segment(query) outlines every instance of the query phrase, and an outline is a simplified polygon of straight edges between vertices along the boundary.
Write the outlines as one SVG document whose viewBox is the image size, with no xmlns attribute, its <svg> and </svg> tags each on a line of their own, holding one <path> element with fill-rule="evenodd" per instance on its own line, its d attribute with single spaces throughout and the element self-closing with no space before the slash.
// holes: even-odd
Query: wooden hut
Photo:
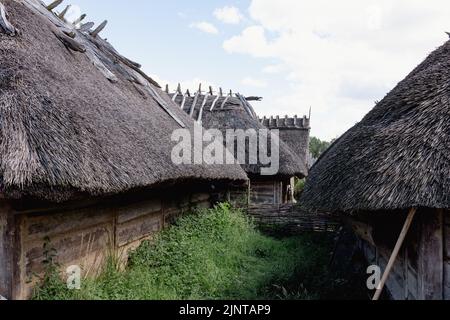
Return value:
<svg viewBox="0 0 450 320">
<path fill-rule="evenodd" d="M 359 236 L 361 247 L 370 265 L 377 265 L 384 271 L 387 291 L 393 299 L 450 299 L 450 87 L 450 41 L 435 51 L 390 92 L 366 117 L 335 142 L 312 169 L 301 202 L 307 209 L 343 213 Z"/>
<path fill-rule="evenodd" d="M 246 130 L 253 129 L 257 131 L 267 129 L 258 118 L 248 99 L 240 94 L 234 94 L 231 92 L 225 96 L 220 89 L 220 93 L 214 93 L 210 87 L 209 92 L 203 92 L 200 85 L 199 90 L 192 94 L 188 91 L 187 93 L 182 92 L 180 86 L 175 92 L 168 95 L 188 114 L 195 120 L 202 124 L 205 129 L 218 129 L 224 132 L 228 129 L 237 129 Z M 252 165 L 247 162 L 243 166 L 249 177 L 250 181 L 250 205 L 277 205 L 289 202 L 293 200 L 293 194 L 292 177 L 304 178 L 307 174 L 307 168 L 303 154 L 293 150 L 282 140 L 284 132 L 280 134 L 279 151 L 279 168 L 278 173 L 270 176 L 261 175 L 261 168 L 265 166 L 260 164 Z M 231 195 L 232 201 L 237 199 L 246 201 L 247 196 L 242 194 L 240 191 Z"/>
<path fill-rule="evenodd" d="M 34 285 L 44 270 L 43 261 L 51 254 L 64 271 L 67 266 L 76 265 L 82 267 L 83 275 L 95 275 L 108 255 L 113 254 L 124 260 L 128 251 L 172 222 L 174 218 L 195 207 L 209 207 L 214 197 L 227 192 L 228 183 L 246 183 L 247 176 L 239 165 L 176 165 L 170 160 L 173 143 L 170 136 L 175 129 L 185 128 L 192 133 L 195 123 L 169 99 L 153 80 L 140 70 L 140 66 L 121 55 L 105 40 L 97 34 L 105 24 L 94 30 L 89 29 L 90 24 L 77 29 L 37 0 L 1 0 L 0 5 L 0 254 L 0 295 L 10 299 L 29 298 Z"/>
</svg>

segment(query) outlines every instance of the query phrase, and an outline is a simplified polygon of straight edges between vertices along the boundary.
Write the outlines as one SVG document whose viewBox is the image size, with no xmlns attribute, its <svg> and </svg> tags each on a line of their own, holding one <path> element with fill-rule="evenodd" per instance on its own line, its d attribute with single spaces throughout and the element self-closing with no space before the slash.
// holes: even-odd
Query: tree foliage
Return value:
<svg viewBox="0 0 450 320">
<path fill-rule="evenodd" d="M 310 142 L 310 151 L 314 158 L 319 158 L 321 154 L 327 150 L 334 141 L 333 139 L 331 142 L 323 141 L 318 138 L 314 137 L 311 137 Z"/>
</svg>

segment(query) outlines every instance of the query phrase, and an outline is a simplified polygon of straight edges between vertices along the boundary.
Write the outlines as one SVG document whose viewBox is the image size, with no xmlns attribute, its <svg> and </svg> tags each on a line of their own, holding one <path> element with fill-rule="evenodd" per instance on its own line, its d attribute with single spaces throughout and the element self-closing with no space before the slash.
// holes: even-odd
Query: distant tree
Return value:
<svg viewBox="0 0 450 320">
<path fill-rule="evenodd" d="M 327 150 L 334 141 L 336 139 L 334 139 L 330 142 L 320 140 L 320 139 L 315 137 L 311 137 L 310 142 L 310 151 L 314 158 L 319 158 L 321 154 Z"/>
</svg>

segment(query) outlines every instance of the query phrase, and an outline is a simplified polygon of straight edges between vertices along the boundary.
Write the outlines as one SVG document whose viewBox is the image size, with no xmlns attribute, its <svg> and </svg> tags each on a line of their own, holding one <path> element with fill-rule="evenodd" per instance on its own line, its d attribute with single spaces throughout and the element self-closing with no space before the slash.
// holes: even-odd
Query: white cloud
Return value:
<svg viewBox="0 0 450 320">
<path fill-rule="evenodd" d="M 254 24 L 245 28 L 238 34 L 225 41 L 222 46 L 229 54 L 245 54 L 257 58 L 267 59 L 271 65 L 261 70 L 267 74 L 281 72 L 286 73 L 286 78 L 289 83 L 282 92 L 270 91 L 258 108 L 267 114 L 277 114 L 279 110 L 289 114 L 306 113 L 311 105 L 313 110 L 313 134 L 329 139 L 341 134 L 358 121 L 374 106 L 374 101 L 379 100 L 404 77 L 433 50 L 447 39 L 444 33 L 449 26 L 450 4 L 447 0 L 434 0 L 433 4 L 419 0 L 387 0 L 369 1 L 351 0 L 333 1 L 323 0 L 309 1 L 287 0 L 252 0 L 249 11 Z M 285 66 L 285 70 L 278 69 L 275 65 Z"/>
<path fill-rule="evenodd" d="M 247 77 L 241 80 L 241 84 L 249 87 L 264 88 L 268 86 L 267 82 L 264 80 L 258 79 L 251 77 Z"/>
<path fill-rule="evenodd" d="M 277 74 L 287 70 L 286 66 L 282 64 L 277 64 L 275 65 L 269 65 L 263 68 L 262 72 L 268 74 Z"/>
<path fill-rule="evenodd" d="M 270 57 L 273 55 L 272 48 L 269 44 L 266 38 L 265 33 L 265 29 L 261 26 L 252 26 L 243 30 L 242 34 L 238 36 L 235 36 L 224 42 L 223 46 L 225 50 L 229 53 L 240 53 L 249 54 L 255 57 L 261 58 L 266 57 Z"/>
<path fill-rule="evenodd" d="M 219 32 L 217 28 L 212 24 L 208 22 L 204 22 L 196 22 L 191 24 L 190 27 L 193 28 L 197 29 L 203 32 L 210 34 L 218 34 Z"/>
<path fill-rule="evenodd" d="M 243 19 L 244 18 L 239 9 L 233 6 L 224 6 L 226 7 L 216 9 L 213 14 L 219 20 L 224 23 L 229 24 L 239 24 Z"/>
</svg>

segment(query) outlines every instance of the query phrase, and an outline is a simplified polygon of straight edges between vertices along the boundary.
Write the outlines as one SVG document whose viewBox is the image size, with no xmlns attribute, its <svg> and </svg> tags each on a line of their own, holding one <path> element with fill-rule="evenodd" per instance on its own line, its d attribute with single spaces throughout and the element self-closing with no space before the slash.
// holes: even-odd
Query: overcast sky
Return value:
<svg viewBox="0 0 450 320">
<path fill-rule="evenodd" d="M 123 54 L 141 63 L 145 72 L 153 76 L 163 85 L 170 83 L 172 90 L 179 81 L 185 89 L 196 90 L 200 81 L 205 87 L 211 85 L 247 95 L 261 95 L 265 101 L 253 104 L 259 115 L 304 115 L 312 108 L 312 134 L 323 139 L 329 139 L 339 136 L 361 119 L 374 105 L 374 101 L 380 100 L 419 63 L 432 51 L 449 39 L 444 32 L 450 30 L 450 1 L 446 0 L 339 0 L 250 0 L 234 1 L 134 0 L 130 1 L 104 0 L 72 0 L 74 6 L 68 14 L 74 16 L 87 12 L 88 20 L 100 23 L 104 18 L 109 20 L 108 26 L 102 34 Z"/>
</svg>

